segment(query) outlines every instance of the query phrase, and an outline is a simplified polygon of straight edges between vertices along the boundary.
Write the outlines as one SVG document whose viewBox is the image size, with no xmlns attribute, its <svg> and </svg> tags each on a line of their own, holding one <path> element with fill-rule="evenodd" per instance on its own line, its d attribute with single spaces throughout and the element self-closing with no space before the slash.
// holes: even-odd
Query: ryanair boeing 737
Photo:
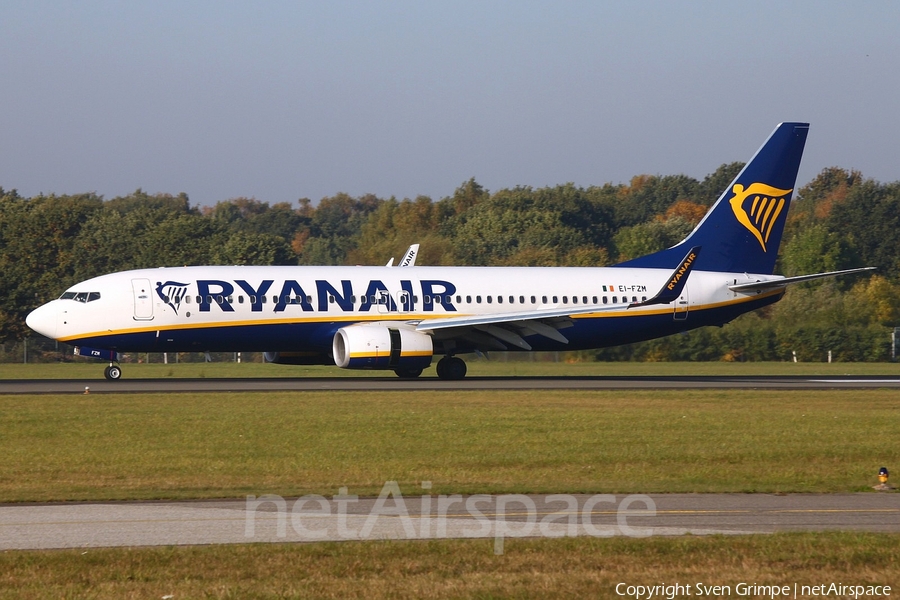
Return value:
<svg viewBox="0 0 900 600">
<path fill-rule="evenodd" d="M 417 377 L 441 354 L 435 370 L 441 379 L 462 379 L 467 369 L 459 354 L 493 350 L 546 351 L 593 349 L 647 340 L 710 325 L 722 325 L 742 314 L 779 301 L 790 283 L 865 270 L 859 269 L 786 278 L 772 274 L 808 131 L 807 123 L 781 123 L 690 234 L 674 247 L 607 268 L 539 267 L 379 267 L 241 266 L 202 266 L 135 270 L 100 276 L 74 285 L 59 297 L 28 314 L 27 323 L 36 332 L 76 347 L 76 354 L 107 360 L 106 378 L 120 379 L 119 354 L 128 352 L 261 351 L 269 362 L 299 365 L 326 364 L 349 369 L 390 369 L 403 378 Z M 414 249 L 400 264 L 414 265 Z"/>
</svg>

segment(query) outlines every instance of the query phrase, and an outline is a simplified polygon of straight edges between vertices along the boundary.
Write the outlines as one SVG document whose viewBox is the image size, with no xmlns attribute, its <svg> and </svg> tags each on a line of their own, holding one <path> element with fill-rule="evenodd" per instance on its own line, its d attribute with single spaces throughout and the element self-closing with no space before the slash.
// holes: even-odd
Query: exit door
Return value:
<svg viewBox="0 0 900 600">
<path fill-rule="evenodd" d="M 674 304 L 674 319 L 681 321 L 686 320 L 688 316 L 689 306 L 688 286 L 686 284 L 681 294 Z"/>
<path fill-rule="evenodd" d="M 132 279 L 132 284 L 134 299 L 134 320 L 153 320 L 153 314 L 152 289 L 149 279 Z"/>
</svg>

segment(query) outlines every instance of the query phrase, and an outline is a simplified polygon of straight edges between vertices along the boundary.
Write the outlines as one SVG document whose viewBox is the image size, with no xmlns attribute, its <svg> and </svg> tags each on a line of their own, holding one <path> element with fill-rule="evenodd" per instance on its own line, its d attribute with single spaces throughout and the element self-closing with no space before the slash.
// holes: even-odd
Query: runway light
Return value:
<svg viewBox="0 0 900 600">
<path fill-rule="evenodd" d="M 90 388 L 87 386 L 85 386 L 84 395 L 88 395 L 90 392 Z"/>
<path fill-rule="evenodd" d="M 873 486 L 875 490 L 882 491 L 887 491 L 895 489 L 888 484 L 889 473 L 887 467 L 881 467 L 878 474 L 879 484 L 875 486 Z"/>
</svg>

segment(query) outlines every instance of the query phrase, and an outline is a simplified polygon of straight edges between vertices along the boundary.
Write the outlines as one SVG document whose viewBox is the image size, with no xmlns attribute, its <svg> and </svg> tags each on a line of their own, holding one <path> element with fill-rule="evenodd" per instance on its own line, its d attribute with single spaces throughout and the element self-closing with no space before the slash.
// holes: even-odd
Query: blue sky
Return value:
<svg viewBox="0 0 900 600">
<path fill-rule="evenodd" d="M 0 187 L 26 194 L 96 192 L 110 198 L 141 188 L 148 192 L 187 193 L 194 204 L 209 204 L 243 195 L 272 203 L 344 193 L 439 199 L 473 176 L 490 191 L 517 185 L 543 186 L 571 182 L 579 186 L 626 182 L 635 174 L 686 174 L 700 179 L 725 162 L 748 159 L 780 121 L 810 121 L 811 128 L 800 176 L 801 186 L 827 166 L 851 167 L 880 182 L 900 181 L 900 3 L 813 2 L 331 2 L 67 2 L 38 0 L 0 4 Z"/>
</svg>

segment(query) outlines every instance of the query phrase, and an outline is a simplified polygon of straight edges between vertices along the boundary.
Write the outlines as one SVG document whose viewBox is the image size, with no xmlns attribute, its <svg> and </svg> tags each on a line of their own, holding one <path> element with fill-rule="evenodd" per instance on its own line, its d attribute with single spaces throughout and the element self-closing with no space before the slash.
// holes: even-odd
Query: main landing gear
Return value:
<svg viewBox="0 0 900 600">
<path fill-rule="evenodd" d="M 453 356 L 446 356 L 437 363 L 436 369 L 438 377 L 443 380 L 460 380 L 465 377 L 467 370 L 465 362 L 460 358 Z"/>
<path fill-rule="evenodd" d="M 420 369 L 395 369 L 394 371 L 397 376 L 403 379 L 413 379 L 419 377 L 424 369 L 418 368 Z"/>
<path fill-rule="evenodd" d="M 122 369 L 117 365 L 112 363 L 104 370 L 104 375 L 106 379 L 112 381 L 116 381 L 120 379 L 122 375 Z"/>
</svg>

